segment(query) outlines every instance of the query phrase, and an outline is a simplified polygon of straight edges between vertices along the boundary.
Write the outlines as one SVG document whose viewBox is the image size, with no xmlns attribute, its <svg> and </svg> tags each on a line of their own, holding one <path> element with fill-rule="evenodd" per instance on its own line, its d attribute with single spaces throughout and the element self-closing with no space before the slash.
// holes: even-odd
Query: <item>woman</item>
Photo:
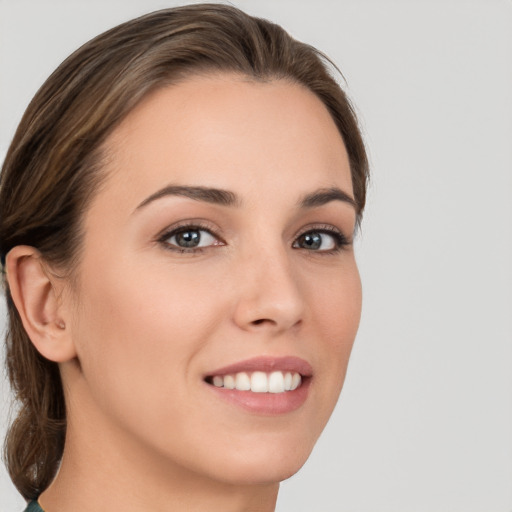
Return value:
<svg viewBox="0 0 512 512">
<path fill-rule="evenodd" d="M 253 510 L 274 511 L 279 483 L 300 469 L 329 418 L 341 389 L 360 314 L 361 287 L 351 241 L 365 205 L 367 159 L 352 107 L 315 49 L 296 41 L 277 26 L 228 6 L 204 4 L 160 11 L 129 22 L 98 36 L 69 57 L 44 84 L 26 111 L 5 160 L 0 185 L 0 251 L 5 262 L 5 279 L 9 316 L 7 354 L 11 383 L 21 407 L 5 442 L 9 475 L 33 511 L 65 511 Z"/>
</svg>

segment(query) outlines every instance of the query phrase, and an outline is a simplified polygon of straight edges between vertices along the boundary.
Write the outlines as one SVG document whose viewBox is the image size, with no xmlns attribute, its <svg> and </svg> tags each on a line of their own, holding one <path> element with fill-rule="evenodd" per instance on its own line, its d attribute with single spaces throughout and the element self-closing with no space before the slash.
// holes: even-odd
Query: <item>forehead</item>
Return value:
<svg viewBox="0 0 512 512">
<path fill-rule="evenodd" d="M 106 142 L 106 150 L 110 157 L 107 165 L 108 177 L 106 189 L 133 202 L 167 184 L 202 185 L 232 190 L 249 198 L 257 192 L 266 197 L 276 192 L 300 195 L 313 188 L 339 186 L 352 196 L 352 188 L 348 158 L 342 139 L 326 107 L 314 94 L 302 86 L 284 80 L 256 81 L 233 75 L 218 75 L 197 77 L 152 93 L 127 116 Z"/>
</svg>

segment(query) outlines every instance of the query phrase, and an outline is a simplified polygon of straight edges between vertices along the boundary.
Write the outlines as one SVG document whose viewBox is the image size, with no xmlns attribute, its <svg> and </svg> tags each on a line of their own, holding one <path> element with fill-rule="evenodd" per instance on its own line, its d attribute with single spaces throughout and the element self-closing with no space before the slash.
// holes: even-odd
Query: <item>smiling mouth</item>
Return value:
<svg viewBox="0 0 512 512">
<path fill-rule="evenodd" d="M 211 371 L 204 375 L 203 379 L 207 387 L 212 391 L 214 396 L 253 414 L 261 416 L 273 417 L 291 413 L 301 408 L 307 399 L 313 378 L 313 367 L 305 360 L 295 356 L 260 356 L 237 362 Z"/>
<path fill-rule="evenodd" d="M 207 383 L 219 388 L 242 391 L 250 391 L 254 393 L 283 393 L 293 391 L 300 387 L 304 378 L 300 373 L 289 371 L 275 371 L 269 372 L 256 371 L 252 372 L 239 372 L 231 374 L 210 376 L 205 379 Z"/>
</svg>

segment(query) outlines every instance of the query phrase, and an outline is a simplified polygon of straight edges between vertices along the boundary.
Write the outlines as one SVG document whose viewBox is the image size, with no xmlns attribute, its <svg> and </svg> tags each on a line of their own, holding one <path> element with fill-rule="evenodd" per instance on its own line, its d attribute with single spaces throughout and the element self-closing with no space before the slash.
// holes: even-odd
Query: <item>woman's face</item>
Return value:
<svg viewBox="0 0 512 512">
<path fill-rule="evenodd" d="M 176 469 L 185 469 L 223 482 L 260 483 L 280 481 L 297 471 L 305 461 L 329 417 L 340 393 L 360 316 L 361 287 L 351 242 L 356 218 L 347 152 L 335 125 L 321 101 L 304 87 L 284 81 L 257 82 L 227 74 L 195 78 L 152 94 L 127 117 L 107 141 L 107 178 L 84 217 L 84 244 L 70 327 L 80 365 L 63 368 L 71 428 L 116 433 L 109 442 L 118 444 L 120 457 L 138 450 Z"/>
</svg>

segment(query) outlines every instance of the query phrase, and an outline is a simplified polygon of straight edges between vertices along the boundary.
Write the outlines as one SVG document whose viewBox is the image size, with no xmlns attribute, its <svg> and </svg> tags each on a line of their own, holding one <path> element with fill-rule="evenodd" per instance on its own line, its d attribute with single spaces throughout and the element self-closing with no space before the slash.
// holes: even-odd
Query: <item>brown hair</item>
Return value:
<svg viewBox="0 0 512 512">
<path fill-rule="evenodd" d="M 344 141 L 349 156 L 358 219 L 364 208 L 368 166 L 365 150 L 354 112 L 344 93 L 330 73 L 327 59 L 315 49 L 292 38 L 280 27 L 268 21 L 252 17 L 231 6 L 216 4 L 197 4 L 152 13 L 120 25 L 91 40 L 66 59 L 39 90 L 23 116 L 5 160 L 0 179 L 0 254 L 4 257 L 10 249 L 21 244 L 36 247 L 47 262 L 70 272 L 80 255 L 81 217 L 101 180 L 101 147 L 107 136 L 150 91 L 175 83 L 192 74 L 213 71 L 234 72 L 258 80 L 283 79 L 304 85 L 320 98 L 332 116 Z M 26 499 L 34 499 L 50 484 L 55 475 L 62 455 L 66 430 L 66 412 L 58 365 L 42 357 L 33 346 L 24 329 L 4 277 L 9 320 L 6 342 L 8 375 L 19 407 L 5 441 L 5 461 L 14 484 Z"/>
</svg>

